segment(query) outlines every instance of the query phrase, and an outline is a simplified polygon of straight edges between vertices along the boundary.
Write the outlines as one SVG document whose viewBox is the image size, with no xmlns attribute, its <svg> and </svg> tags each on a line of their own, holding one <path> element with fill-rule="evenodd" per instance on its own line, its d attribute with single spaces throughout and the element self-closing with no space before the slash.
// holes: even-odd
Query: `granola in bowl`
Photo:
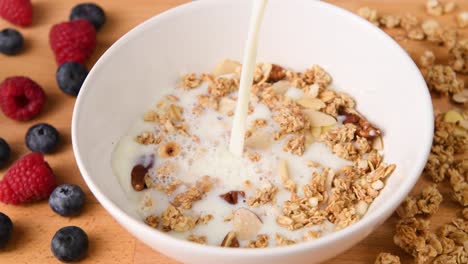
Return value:
<svg viewBox="0 0 468 264">
<path fill-rule="evenodd" d="M 127 170 L 115 170 L 123 185 L 130 185 L 131 193 L 138 194 L 140 216 L 149 226 L 172 235 L 195 243 L 230 247 L 257 248 L 285 246 L 316 239 L 349 226 L 363 218 L 369 207 L 385 186 L 385 182 L 395 169 L 395 165 L 384 162 L 383 131 L 356 110 L 356 103 L 350 95 L 331 88 L 332 78 L 322 67 L 315 65 L 301 72 L 270 63 L 259 63 L 256 68 L 250 103 L 244 155 L 241 159 L 234 158 L 227 149 L 236 101 L 241 66 L 238 62 L 226 59 L 219 63 L 211 73 L 185 75 L 173 92 L 160 99 L 153 108 L 144 113 L 130 133 L 122 138 L 114 153 L 113 163 L 129 163 Z"/>
</svg>

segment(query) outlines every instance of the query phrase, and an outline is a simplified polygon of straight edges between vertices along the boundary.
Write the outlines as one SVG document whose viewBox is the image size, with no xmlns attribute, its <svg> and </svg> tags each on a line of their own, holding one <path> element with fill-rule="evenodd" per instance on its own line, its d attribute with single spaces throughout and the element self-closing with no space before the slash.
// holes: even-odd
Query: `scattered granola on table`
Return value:
<svg viewBox="0 0 468 264">
<path fill-rule="evenodd" d="M 390 254 L 391 253 L 381 252 L 377 257 L 374 263 L 375 264 L 400 264 L 400 258 L 397 256 Z"/>
</svg>

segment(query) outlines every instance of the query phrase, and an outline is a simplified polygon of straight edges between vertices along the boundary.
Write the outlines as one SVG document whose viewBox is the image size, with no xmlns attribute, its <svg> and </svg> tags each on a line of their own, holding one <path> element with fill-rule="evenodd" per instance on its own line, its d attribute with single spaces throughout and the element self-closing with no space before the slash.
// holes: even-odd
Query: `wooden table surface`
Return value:
<svg viewBox="0 0 468 264">
<path fill-rule="evenodd" d="M 47 122 L 53 125 L 60 131 L 62 138 L 61 146 L 57 152 L 46 157 L 56 174 L 60 183 L 71 183 L 78 184 L 86 190 L 87 200 L 84 212 L 78 217 L 66 218 L 58 216 L 49 209 L 47 201 L 24 206 L 8 206 L 0 203 L 0 210 L 11 217 L 15 226 L 13 239 L 5 251 L 0 252 L 0 264 L 13 263 L 19 264 L 32 263 L 59 263 L 50 252 L 50 241 L 56 230 L 67 225 L 76 225 L 82 227 L 88 233 L 90 240 L 89 256 L 81 263 L 166 264 L 173 264 L 177 262 L 154 251 L 134 238 L 118 224 L 101 206 L 92 195 L 82 179 L 75 163 L 71 145 L 70 129 L 71 119 L 75 98 L 64 95 L 57 86 L 55 79 L 56 65 L 48 43 L 48 33 L 52 24 L 66 20 L 70 10 L 80 0 L 32 0 L 34 7 L 34 21 L 31 27 L 20 30 L 25 38 L 26 50 L 19 56 L 7 57 L 0 54 L 0 81 L 7 77 L 15 75 L 26 75 L 38 82 L 47 91 L 48 99 L 46 107 L 39 117 L 31 121 L 23 123 L 13 121 L 0 114 L 0 136 L 8 141 L 13 150 L 15 159 L 28 152 L 24 143 L 24 136 L 27 129 L 34 124 L 40 122 Z M 92 65 L 107 48 L 121 36 L 135 26 L 154 15 L 188 1 L 184 0 L 94 0 L 104 8 L 108 17 L 108 22 L 98 34 L 98 46 L 88 67 Z M 332 264 L 343 263 L 372 263 L 379 252 L 385 251 L 400 255 L 405 264 L 411 259 L 392 243 L 393 232 L 397 217 L 393 216 L 366 239 L 345 253 L 327 262 Z M 429 17 L 424 10 L 424 0 L 329 0 L 333 3 L 353 11 L 364 5 L 376 8 L 383 13 L 400 14 L 411 13 L 423 18 Z M 431 219 L 434 228 L 451 220 L 462 209 L 449 199 L 447 185 L 440 184 L 445 199 L 438 214 Z M 413 58 L 418 58 L 425 49 L 433 50 L 442 64 L 447 62 L 447 50 L 427 42 L 399 41 Z M 446 98 L 433 99 L 436 111 L 444 111 L 450 107 Z M 435 18 L 449 26 L 455 26 L 453 14 Z M 457 11 L 468 10 L 468 0 L 457 0 Z M 420 181 L 413 191 L 417 193 L 423 186 L 430 183 L 422 176 Z M 0 29 L 11 26 L 0 19 Z M 401 35 L 402 31 L 392 30 L 391 35 Z M 466 37 L 468 32 L 466 28 L 462 33 Z M 6 172 L 0 169 L 0 177 Z M 468 82 L 466 74 L 463 78 Z"/>
</svg>

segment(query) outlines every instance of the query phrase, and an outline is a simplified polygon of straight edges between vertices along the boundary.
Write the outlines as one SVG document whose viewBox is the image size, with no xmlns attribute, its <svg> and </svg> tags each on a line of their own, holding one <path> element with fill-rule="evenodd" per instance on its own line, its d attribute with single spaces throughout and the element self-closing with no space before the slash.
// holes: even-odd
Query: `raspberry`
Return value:
<svg viewBox="0 0 468 264">
<path fill-rule="evenodd" d="M 0 0 L 0 17 L 2 17 L 6 20 L 10 22 L 19 26 L 29 26 L 32 21 L 32 17 L 33 13 L 31 1 L 29 0 Z"/>
<path fill-rule="evenodd" d="M 55 55 L 56 60 L 59 65 L 65 62 L 77 62 L 82 64 L 90 57 L 96 46 L 96 31 L 93 25 L 85 19 L 79 19 L 54 25 L 51 30 L 49 36 L 50 45 Z"/>
<path fill-rule="evenodd" d="M 7 204 L 17 204 L 37 201 L 48 198 L 49 196 L 56 186 L 56 181 L 52 170 L 49 165 L 44 159 L 42 154 L 33 152 L 23 157 L 11 166 L 0 183 L 0 201 Z"/>
<path fill-rule="evenodd" d="M 7 116 L 15 120 L 22 121 L 30 120 L 39 114 L 45 103 L 46 99 L 45 91 L 35 82 L 27 77 L 16 76 L 5 79 L 0 85 L 0 108 L 5 114 Z"/>
</svg>

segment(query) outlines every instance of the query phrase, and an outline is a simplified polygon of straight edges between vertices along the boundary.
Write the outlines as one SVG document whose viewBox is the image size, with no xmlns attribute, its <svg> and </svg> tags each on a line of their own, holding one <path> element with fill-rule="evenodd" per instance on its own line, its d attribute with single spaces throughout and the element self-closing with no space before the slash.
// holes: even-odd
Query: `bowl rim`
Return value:
<svg viewBox="0 0 468 264">
<path fill-rule="evenodd" d="M 339 16 L 344 16 L 370 31 L 377 36 L 385 39 L 392 46 L 401 52 L 406 63 L 410 65 L 415 73 L 415 79 L 419 79 L 420 87 L 414 87 L 422 90 L 420 99 L 426 107 L 424 119 L 427 123 L 427 131 L 422 131 L 421 137 L 425 138 L 426 143 L 408 176 L 410 176 L 400 188 L 394 193 L 393 198 L 378 208 L 371 214 L 366 216 L 357 222 L 341 230 L 337 231 L 315 240 L 307 241 L 284 247 L 258 248 L 254 250 L 241 248 L 226 248 L 209 245 L 201 245 L 174 237 L 154 229 L 129 215 L 121 209 L 110 199 L 100 189 L 93 181 L 82 158 L 83 154 L 79 148 L 78 129 L 78 122 L 80 115 L 80 109 L 90 89 L 88 84 L 92 81 L 94 75 L 109 58 L 124 45 L 152 26 L 157 25 L 159 21 L 170 19 L 180 13 L 187 12 L 196 7 L 209 6 L 223 1 L 215 0 L 205 0 L 201 1 L 194 1 L 177 6 L 152 17 L 141 23 L 118 39 L 99 59 L 89 73 L 76 100 L 72 118 L 72 142 L 75 158 L 79 169 L 85 182 L 100 204 L 126 229 L 130 231 L 128 226 L 132 226 L 133 230 L 138 229 L 140 233 L 148 233 L 156 239 L 181 249 L 190 249 L 201 254 L 213 254 L 227 256 L 260 257 L 267 255 L 275 256 L 300 252 L 315 248 L 333 244 L 337 241 L 365 230 L 366 227 L 377 226 L 384 222 L 409 193 L 419 178 L 425 166 L 431 147 L 433 138 L 434 120 L 431 96 L 424 80 L 417 66 L 405 50 L 383 31 L 366 20 L 343 8 L 321 1 L 307 1 Z M 224 0 L 224 2 L 233 2 L 238 0 Z M 367 233 L 362 239 L 368 235 Z"/>
</svg>

